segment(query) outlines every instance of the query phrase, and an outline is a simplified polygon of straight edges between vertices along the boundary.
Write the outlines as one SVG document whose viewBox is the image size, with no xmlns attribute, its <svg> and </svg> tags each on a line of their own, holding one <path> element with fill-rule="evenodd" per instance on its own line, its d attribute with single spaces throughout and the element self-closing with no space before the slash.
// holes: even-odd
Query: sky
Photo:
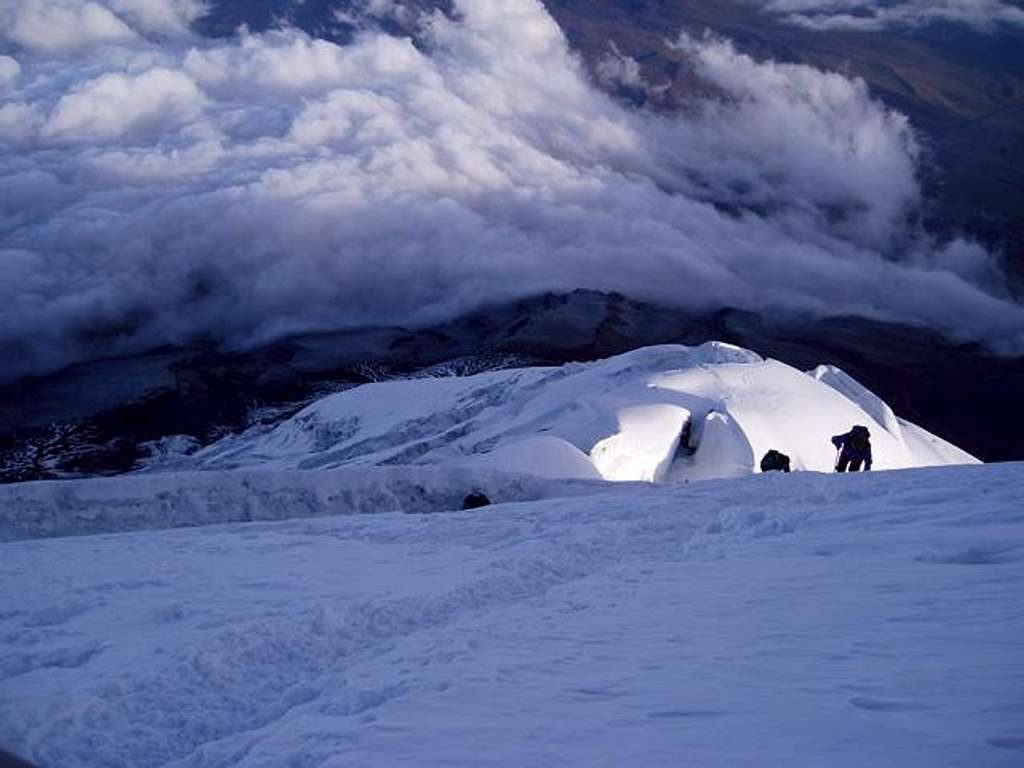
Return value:
<svg viewBox="0 0 1024 768">
<path fill-rule="evenodd" d="M 442 321 L 487 304 L 552 290 L 611 290 L 697 312 L 730 306 L 765 312 L 815 315 L 849 313 L 922 325 L 1011 352 L 1024 348 L 1024 308 L 1008 299 L 995 256 L 965 239 L 938 243 L 919 228 L 918 142 L 907 118 L 876 101 L 861 81 L 799 65 L 752 60 L 723 38 L 682 36 L 675 42 L 707 89 L 680 114 L 668 117 L 621 104 L 599 89 L 538 0 L 458 0 L 456 17 L 424 16 L 418 44 L 368 28 L 345 48 L 287 28 L 211 41 L 193 36 L 189 24 L 204 12 L 198 0 L 0 0 L 0 308 L 0 382 L 53 371 L 71 363 L 205 338 L 239 349 L 299 332 Z M 597 78 L 637 75 L 625 59 L 611 62 Z M 371 0 L 369 11 L 379 15 L 402 11 L 397 3 Z M 826 3 L 778 3 L 779 9 L 805 13 Z"/>
</svg>

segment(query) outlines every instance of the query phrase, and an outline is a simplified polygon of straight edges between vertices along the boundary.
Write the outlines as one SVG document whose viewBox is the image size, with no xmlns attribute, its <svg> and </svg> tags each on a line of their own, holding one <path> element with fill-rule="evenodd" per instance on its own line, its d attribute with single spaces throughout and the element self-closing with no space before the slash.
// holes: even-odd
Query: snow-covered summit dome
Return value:
<svg viewBox="0 0 1024 768">
<path fill-rule="evenodd" d="M 761 457 L 771 448 L 791 456 L 793 470 L 831 471 L 836 455 L 829 438 L 861 423 L 871 430 L 876 470 L 978 462 L 971 455 L 895 415 L 885 402 L 836 367 L 821 366 L 809 374 L 735 346 L 713 341 L 698 347 L 671 345 L 645 348 L 595 363 L 496 371 L 463 378 L 423 378 L 368 384 L 321 399 L 269 431 L 250 433 L 216 443 L 194 457 L 205 468 L 269 466 L 306 469 L 383 465 L 473 465 L 550 477 L 662 482 L 741 476 L 756 472 Z"/>
</svg>

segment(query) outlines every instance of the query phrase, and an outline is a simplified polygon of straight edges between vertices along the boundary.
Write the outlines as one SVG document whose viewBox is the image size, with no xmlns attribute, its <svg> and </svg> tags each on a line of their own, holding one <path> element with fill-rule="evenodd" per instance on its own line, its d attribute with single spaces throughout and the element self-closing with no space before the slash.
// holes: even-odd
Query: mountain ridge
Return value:
<svg viewBox="0 0 1024 768">
<path fill-rule="evenodd" d="M 128 472 L 147 456 L 147 444 L 173 434 L 186 434 L 203 444 L 264 419 L 274 422 L 292 414 L 316 396 L 376 380 L 408 376 L 430 366 L 447 365 L 456 373 L 506 367 L 592 360 L 655 344 L 676 343 L 694 345 L 715 339 L 738 345 L 805 370 L 822 363 L 835 364 L 890 402 L 899 413 L 987 461 L 1020 459 L 1021 444 L 1013 415 L 1021 413 L 1019 393 L 1024 385 L 1024 358 L 1001 358 L 977 346 L 952 343 L 933 331 L 848 317 L 793 322 L 728 309 L 701 318 L 591 290 L 564 294 L 549 294 L 475 312 L 452 322 L 424 329 L 380 328 L 298 337 L 244 353 L 227 353 L 210 347 L 170 350 L 146 356 L 80 366 L 57 375 L 0 389 L 0 478 L 9 481 Z"/>
</svg>

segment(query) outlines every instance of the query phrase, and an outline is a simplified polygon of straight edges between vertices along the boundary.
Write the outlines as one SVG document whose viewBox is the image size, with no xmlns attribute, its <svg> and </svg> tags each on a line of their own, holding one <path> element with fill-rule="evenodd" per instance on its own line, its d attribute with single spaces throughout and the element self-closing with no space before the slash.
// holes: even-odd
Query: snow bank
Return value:
<svg viewBox="0 0 1024 768">
<path fill-rule="evenodd" d="M 515 475 L 482 467 L 405 467 L 323 471 L 255 470 L 147 474 L 113 478 L 0 485 L 0 542 L 23 539 L 82 535 L 148 529 L 188 527 L 222 523 L 274 520 L 332 515 L 352 515 L 391 512 L 428 513 L 461 509 L 465 496 L 474 491 L 484 492 L 494 503 L 534 500 L 545 497 L 593 493 L 600 483 L 552 481 L 529 475 Z"/>
<path fill-rule="evenodd" d="M 231 437 L 196 454 L 194 468 L 267 467 L 305 469 L 392 465 L 485 466 L 552 477 L 658 482 L 731 477 L 757 472 L 760 458 L 773 447 L 789 455 L 796 470 L 831 471 L 836 457 L 829 438 L 862 423 L 872 430 L 876 470 L 976 462 L 961 450 L 899 419 L 883 401 L 836 367 L 823 366 L 808 375 L 781 363 L 724 343 L 709 343 L 695 348 L 673 345 L 645 348 L 596 363 L 490 372 L 463 378 L 421 379 L 370 384 L 325 397 L 272 430 Z"/>
<path fill-rule="evenodd" d="M 586 455 L 577 448 L 561 438 L 543 435 L 535 437 L 529 437 L 514 443 L 504 444 L 472 461 L 471 465 L 547 478 L 568 478 L 586 480 L 603 480 L 602 475 Z"/>
</svg>

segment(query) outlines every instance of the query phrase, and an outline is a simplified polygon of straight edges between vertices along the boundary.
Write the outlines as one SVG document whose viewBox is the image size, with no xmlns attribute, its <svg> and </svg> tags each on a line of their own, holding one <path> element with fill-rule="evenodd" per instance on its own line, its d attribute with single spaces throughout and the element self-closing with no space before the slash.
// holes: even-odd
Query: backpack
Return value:
<svg viewBox="0 0 1024 768">
<path fill-rule="evenodd" d="M 868 449 L 870 442 L 869 438 L 870 434 L 866 428 L 862 427 L 854 427 L 850 434 L 849 445 L 855 450 L 862 453 Z"/>
<path fill-rule="evenodd" d="M 790 472 L 790 458 L 784 454 L 776 450 L 772 449 L 767 452 L 761 461 L 760 466 L 762 472 L 777 471 Z"/>
<path fill-rule="evenodd" d="M 470 510 L 479 509 L 490 505 L 491 503 L 488 497 L 484 494 L 475 490 L 465 497 L 463 504 L 463 511 Z"/>
</svg>

